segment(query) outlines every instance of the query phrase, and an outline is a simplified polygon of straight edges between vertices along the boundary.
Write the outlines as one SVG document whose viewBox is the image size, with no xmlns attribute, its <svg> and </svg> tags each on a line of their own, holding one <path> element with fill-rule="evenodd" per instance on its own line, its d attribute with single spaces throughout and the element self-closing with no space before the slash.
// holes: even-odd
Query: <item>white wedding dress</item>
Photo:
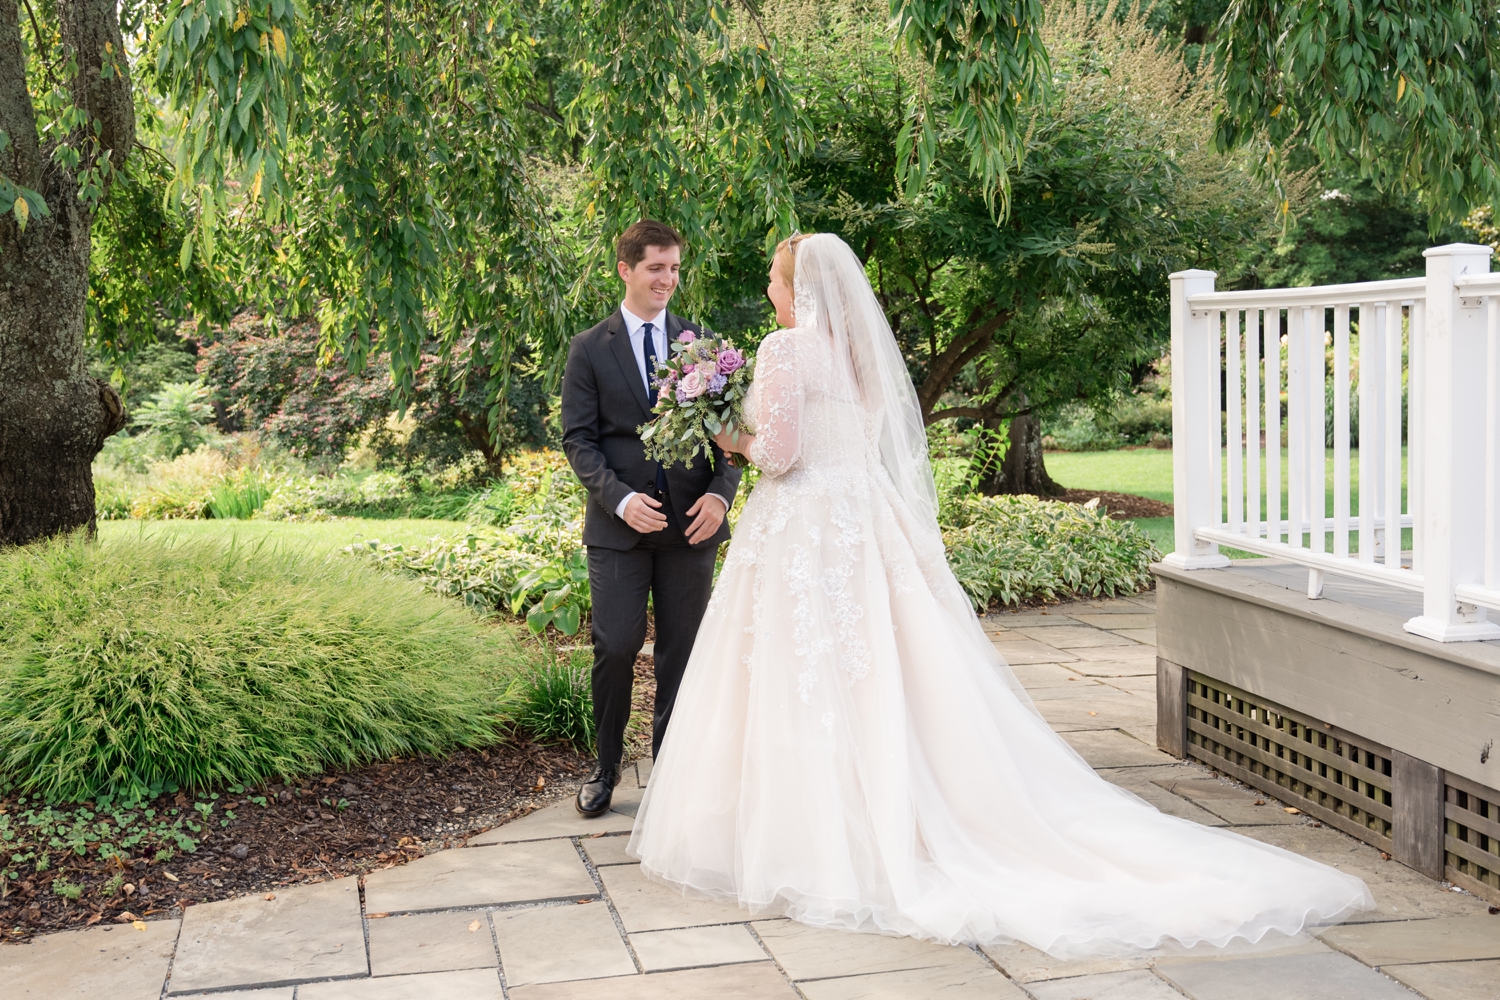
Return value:
<svg viewBox="0 0 1500 1000">
<path fill-rule="evenodd" d="M 1220 943 L 1332 921 L 1374 904 L 1360 879 L 1274 847 L 1167 815 L 1099 777 L 1043 720 L 988 639 L 944 559 L 914 393 L 886 323 L 852 252 L 836 237 L 820 234 L 796 247 L 796 329 L 777 331 L 761 344 L 748 410 L 759 431 L 751 455 L 762 475 L 748 500 L 697 638 L 628 848 L 647 874 L 690 895 L 736 901 L 752 914 L 785 915 L 808 924 L 913 936 L 947 943 L 1026 943 L 1059 957 L 1118 953 L 1174 941 Z"/>
</svg>

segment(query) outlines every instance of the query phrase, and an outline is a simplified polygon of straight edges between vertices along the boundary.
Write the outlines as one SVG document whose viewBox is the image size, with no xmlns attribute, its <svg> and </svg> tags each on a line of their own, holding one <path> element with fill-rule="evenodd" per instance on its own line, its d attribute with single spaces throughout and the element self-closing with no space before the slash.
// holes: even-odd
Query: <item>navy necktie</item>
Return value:
<svg viewBox="0 0 1500 1000">
<path fill-rule="evenodd" d="M 646 373 L 646 383 L 649 402 L 654 406 L 656 390 L 653 384 L 658 364 L 653 324 L 648 322 L 641 325 Z M 659 492 L 664 492 L 668 486 L 664 469 L 659 462 L 656 469 L 655 486 Z"/>
</svg>

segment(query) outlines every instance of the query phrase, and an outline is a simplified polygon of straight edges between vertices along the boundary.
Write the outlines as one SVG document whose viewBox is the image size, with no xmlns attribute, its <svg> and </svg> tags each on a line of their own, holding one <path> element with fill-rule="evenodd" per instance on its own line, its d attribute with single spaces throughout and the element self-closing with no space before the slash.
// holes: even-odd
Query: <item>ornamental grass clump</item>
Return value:
<svg viewBox="0 0 1500 1000">
<path fill-rule="evenodd" d="M 587 650 L 573 650 L 567 659 L 554 654 L 526 679 L 517 719 L 518 726 L 539 743 L 568 742 L 578 753 L 591 754 L 594 750 L 596 734 L 590 679 L 592 656 Z"/>
<path fill-rule="evenodd" d="M 950 565 L 961 585 L 981 611 L 997 598 L 1004 605 L 1035 599 L 1055 600 L 1076 596 L 1093 597 L 1137 592 L 1150 586 L 1149 564 L 1162 556 L 1148 536 L 1131 522 L 1113 520 L 1095 505 L 1077 505 L 1025 496 L 967 496 L 944 503 L 944 538 Z"/>
<path fill-rule="evenodd" d="M 530 663 L 508 627 L 483 624 L 462 605 L 423 591 L 417 584 L 346 558 L 311 556 L 270 546 L 173 542 L 144 533 L 102 545 L 75 536 L 0 553 L 0 776 L 54 802 L 106 796 L 138 798 L 167 789 L 256 782 L 396 755 L 431 753 L 495 742 L 512 722 L 516 681 Z"/>
</svg>

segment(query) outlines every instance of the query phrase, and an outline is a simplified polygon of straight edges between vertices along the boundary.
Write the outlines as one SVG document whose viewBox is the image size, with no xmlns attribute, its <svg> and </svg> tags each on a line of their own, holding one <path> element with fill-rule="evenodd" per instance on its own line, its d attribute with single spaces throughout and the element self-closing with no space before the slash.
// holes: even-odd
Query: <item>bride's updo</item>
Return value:
<svg viewBox="0 0 1500 1000">
<path fill-rule="evenodd" d="M 773 262 L 779 266 L 783 277 L 789 287 L 794 287 L 795 267 L 794 249 L 803 241 L 816 234 L 803 234 L 799 233 L 781 241 L 777 246 L 773 254 Z"/>
</svg>

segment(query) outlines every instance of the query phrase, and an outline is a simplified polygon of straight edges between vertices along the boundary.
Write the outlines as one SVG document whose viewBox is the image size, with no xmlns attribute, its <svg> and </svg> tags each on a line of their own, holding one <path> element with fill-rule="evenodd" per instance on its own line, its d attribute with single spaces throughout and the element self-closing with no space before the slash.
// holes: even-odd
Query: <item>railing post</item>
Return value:
<svg viewBox="0 0 1500 1000">
<path fill-rule="evenodd" d="M 1491 249 L 1484 245 L 1454 244 L 1426 249 L 1427 286 L 1424 330 L 1412 332 L 1425 338 L 1422 391 L 1410 393 L 1426 407 L 1421 419 L 1410 424 L 1422 428 L 1423 442 L 1412 442 L 1412 452 L 1422 445 L 1422 482 L 1408 482 L 1408 490 L 1422 490 L 1420 505 L 1422 562 L 1425 585 L 1422 615 L 1405 622 L 1405 630 L 1438 641 L 1485 640 L 1500 638 L 1500 625 L 1487 621 L 1485 609 L 1457 601 L 1454 587 L 1484 581 L 1485 499 L 1482 456 L 1485 443 L 1485 320 L 1479 296 L 1461 296 L 1453 280 L 1459 276 L 1488 273 Z"/>
<path fill-rule="evenodd" d="M 1214 404 L 1222 372 L 1215 310 L 1191 310 L 1188 297 L 1215 290 L 1216 272 L 1195 269 L 1170 274 L 1171 371 L 1172 375 L 1175 551 L 1164 558 L 1165 564 L 1183 569 L 1217 568 L 1230 565 L 1214 543 L 1197 541 L 1194 532 L 1199 527 L 1217 526 L 1221 520 L 1221 485 L 1214 476 L 1220 465 L 1219 415 Z"/>
</svg>

